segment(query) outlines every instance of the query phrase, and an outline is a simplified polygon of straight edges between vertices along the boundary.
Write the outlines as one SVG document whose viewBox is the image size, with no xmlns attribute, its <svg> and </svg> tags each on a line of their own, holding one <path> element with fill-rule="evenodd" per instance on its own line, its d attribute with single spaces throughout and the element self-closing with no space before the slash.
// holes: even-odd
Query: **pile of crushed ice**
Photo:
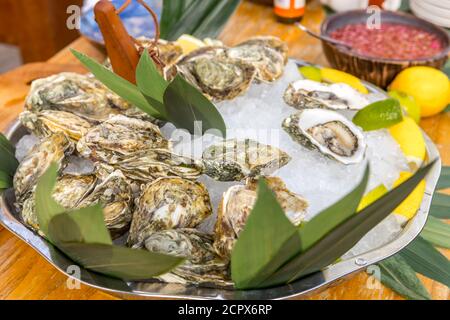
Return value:
<svg viewBox="0 0 450 320">
<path fill-rule="evenodd" d="M 254 84 L 246 94 L 231 101 L 220 102 L 217 106 L 227 125 L 227 138 L 249 138 L 265 144 L 276 146 L 289 154 L 292 159 L 287 165 L 273 174 L 284 180 L 289 189 L 307 199 L 310 205 L 307 216 L 308 220 L 341 198 L 353 189 L 361 179 L 368 161 L 371 170 L 368 191 L 382 184 L 390 188 L 401 172 L 408 170 L 407 162 L 398 145 L 386 130 L 382 130 L 364 133 L 367 140 L 367 161 L 354 165 L 345 165 L 323 156 L 319 152 L 308 150 L 292 140 L 281 128 L 282 120 L 297 111 L 283 102 L 283 94 L 289 83 L 302 78 L 295 63 L 289 62 L 282 78 L 271 84 Z M 213 135 L 207 134 L 202 137 L 193 138 L 188 133 L 177 130 L 170 122 L 162 128 L 163 134 L 174 142 L 175 153 L 201 158 L 202 151 L 219 139 Z M 381 246 L 395 238 L 402 230 L 402 222 L 392 216 L 388 218 L 374 229 L 345 256 L 353 256 Z M 200 179 L 209 190 L 215 214 L 203 224 L 202 229 L 211 231 L 216 218 L 216 211 L 223 193 L 230 187 L 238 182 L 217 182 L 203 175 Z M 72 173 L 92 172 L 92 163 L 74 157 L 65 171 Z M 20 161 L 29 149 L 37 142 L 34 136 L 25 136 L 17 146 L 17 156 Z M 371 93 L 370 101 L 384 99 L 383 95 Z M 349 119 L 354 115 L 350 112 L 343 112 Z"/>
</svg>

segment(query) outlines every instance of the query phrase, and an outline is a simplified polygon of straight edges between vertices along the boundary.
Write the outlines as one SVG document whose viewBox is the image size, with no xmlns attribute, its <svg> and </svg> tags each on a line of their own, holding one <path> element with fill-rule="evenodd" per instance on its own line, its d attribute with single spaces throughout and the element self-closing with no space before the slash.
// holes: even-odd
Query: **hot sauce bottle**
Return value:
<svg viewBox="0 0 450 320">
<path fill-rule="evenodd" d="M 274 0 L 274 11 L 277 18 L 279 22 L 286 23 L 294 23 L 299 21 L 303 18 L 305 11 L 305 0 Z"/>
</svg>

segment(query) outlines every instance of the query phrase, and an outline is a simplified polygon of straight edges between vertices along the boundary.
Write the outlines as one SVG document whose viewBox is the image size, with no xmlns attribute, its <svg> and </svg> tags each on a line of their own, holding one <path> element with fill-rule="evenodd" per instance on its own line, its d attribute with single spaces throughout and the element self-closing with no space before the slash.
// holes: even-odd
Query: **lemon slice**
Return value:
<svg viewBox="0 0 450 320">
<path fill-rule="evenodd" d="M 425 180 L 422 180 L 410 195 L 393 211 L 393 213 L 401 216 L 409 220 L 413 218 L 419 209 L 421 205 L 423 198 L 425 192 L 426 184 Z M 401 172 L 398 180 L 394 183 L 394 187 L 396 187 L 410 178 L 414 174 L 407 172 Z"/>
<path fill-rule="evenodd" d="M 205 43 L 201 40 L 192 36 L 187 34 L 182 34 L 175 43 L 179 45 L 182 49 L 184 54 L 187 54 L 197 49 L 205 46 Z"/>
<path fill-rule="evenodd" d="M 319 68 L 312 66 L 302 66 L 304 67 L 300 67 L 299 70 L 304 77 L 309 80 L 317 81 L 318 82 L 322 82 L 322 78 L 321 71 Z"/>
<path fill-rule="evenodd" d="M 411 117 L 405 117 L 403 121 L 389 128 L 389 130 L 393 138 L 396 140 L 407 159 L 410 164 L 411 169 L 415 170 L 419 168 L 422 164 L 426 156 L 426 147 L 424 138 L 422 132 L 420 128 Z"/>
<path fill-rule="evenodd" d="M 352 121 L 366 131 L 379 130 L 377 129 L 387 128 L 399 123 L 403 120 L 403 116 L 402 109 L 398 101 L 394 99 L 388 99 L 376 102 L 369 105 L 358 111 L 354 117 Z"/>
<path fill-rule="evenodd" d="M 330 68 L 322 68 L 321 71 L 322 79 L 327 82 L 336 83 L 344 83 L 349 85 L 360 92 L 364 94 L 368 94 L 369 92 L 367 88 L 363 84 L 360 79 L 348 73 L 338 70 Z"/>
<path fill-rule="evenodd" d="M 382 184 L 377 187 L 366 194 L 362 199 L 357 209 L 357 213 L 358 212 L 369 206 L 371 204 L 380 198 L 385 194 L 389 191 L 388 190 L 385 186 L 385 185 Z"/>
</svg>

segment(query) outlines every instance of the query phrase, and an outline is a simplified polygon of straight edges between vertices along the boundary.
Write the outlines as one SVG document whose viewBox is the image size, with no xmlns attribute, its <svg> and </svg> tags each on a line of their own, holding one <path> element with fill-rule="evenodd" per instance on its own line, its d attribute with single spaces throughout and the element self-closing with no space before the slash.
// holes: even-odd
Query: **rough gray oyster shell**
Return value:
<svg viewBox="0 0 450 320">
<path fill-rule="evenodd" d="M 144 240 L 143 246 L 149 251 L 187 258 L 184 263 L 171 271 L 158 277 L 159 280 L 170 283 L 193 284 L 209 284 L 223 287 L 232 285 L 229 272 L 228 262 L 221 259 L 215 252 L 213 246 L 213 239 L 211 235 L 205 234 L 195 229 L 182 228 L 182 229 L 163 230 L 158 232 L 152 233 Z M 138 249 L 138 246 L 133 247 Z"/>
<path fill-rule="evenodd" d="M 117 114 L 132 107 L 130 104 L 105 87 L 102 83 L 92 77 L 87 76 L 74 73 L 60 73 L 60 74 L 33 81 L 25 106 L 28 111 L 39 111 L 49 109 L 65 111 L 73 113 L 90 121 L 97 122 L 107 120 L 111 114 Z"/>
<path fill-rule="evenodd" d="M 232 99 L 246 92 L 253 81 L 257 71 L 253 65 L 238 59 L 231 59 L 225 56 L 225 48 L 217 47 L 205 47 L 194 51 L 180 60 L 173 68 L 169 70 L 166 77 L 171 78 L 177 73 L 181 74 L 188 81 L 199 89 L 208 97 L 215 100 L 223 100 Z"/>
<path fill-rule="evenodd" d="M 234 47 L 226 50 L 227 57 L 244 61 L 253 65 L 257 71 L 255 79 L 266 82 L 271 82 L 280 78 L 283 74 L 285 65 L 287 61 L 286 57 L 287 57 L 286 49 L 282 44 L 280 39 L 278 43 L 274 38 L 255 38 L 249 40 Z"/>
<path fill-rule="evenodd" d="M 366 147 L 365 137 L 360 129 L 350 121 L 343 116 L 333 111 L 322 109 L 305 109 L 285 119 L 282 125 L 283 128 L 293 139 L 309 149 L 316 149 L 321 153 L 344 164 L 352 164 L 361 162 L 364 158 Z"/>
<path fill-rule="evenodd" d="M 61 170 L 66 166 L 66 156 L 72 154 L 74 150 L 74 145 L 64 133 L 56 133 L 46 138 L 45 138 L 31 149 L 28 154 L 19 165 L 14 176 L 13 182 L 17 203 L 20 207 L 23 202 L 30 194 L 34 189 L 38 179 L 48 168 L 52 162 L 55 162 Z"/>
<path fill-rule="evenodd" d="M 181 177 L 185 179 L 194 180 L 198 178 L 203 172 L 204 168 L 201 162 L 184 156 L 177 155 L 166 149 L 151 149 L 136 153 L 113 164 L 114 167 L 120 170 L 131 180 L 140 181 L 145 183 L 163 177 L 174 176 Z"/>
<path fill-rule="evenodd" d="M 153 148 L 170 148 L 170 142 L 162 136 L 159 128 L 155 125 L 147 121 L 131 118 L 121 115 L 116 115 L 92 128 L 77 142 L 77 150 L 81 156 L 88 158 L 94 161 L 101 161 L 107 163 L 112 164 L 133 154 L 140 151 Z"/>
<path fill-rule="evenodd" d="M 176 177 L 172 178 L 171 177 L 158 179 L 144 187 L 140 197 L 136 202 L 136 209 L 134 213 L 128 240 L 128 244 L 132 246 L 136 245 L 141 246 L 144 240 L 151 234 L 158 231 L 180 228 L 194 228 L 212 213 L 211 205 L 208 191 L 203 184 Z"/>
<path fill-rule="evenodd" d="M 85 135 L 92 126 L 90 122 L 72 113 L 55 110 L 43 110 L 39 112 L 35 112 L 25 111 L 20 114 L 19 119 L 22 124 L 34 134 L 39 137 L 47 137 L 58 132 L 63 132 L 72 140 L 76 142 L 84 135 Z"/>
<path fill-rule="evenodd" d="M 252 210 L 257 198 L 257 180 L 248 180 L 245 186 L 241 185 L 231 186 L 224 194 L 218 209 L 218 218 L 215 227 L 215 236 L 214 247 L 217 253 L 225 259 L 230 259 L 231 253 L 238 236 L 245 226 L 247 219 Z M 295 225 L 299 225 L 305 217 L 308 206 L 308 202 L 300 196 L 289 191 L 283 181 L 277 177 L 266 177 L 267 186 L 273 190 L 277 199 L 290 221 Z"/>
<path fill-rule="evenodd" d="M 314 108 L 320 108 L 334 110 L 360 110 L 369 104 L 369 100 L 364 95 L 348 85 L 343 83 L 329 84 L 322 83 L 310 80 L 298 80 L 289 85 L 284 94 L 284 99 L 287 104 L 297 109 Z"/>
<path fill-rule="evenodd" d="M 288 59 L 288 53 L 289 49 L 287 43 L 281 40 L 280 38 L 272 36 L 255 36 L 239 44 L 238 47 L 240 46 L 249 45 L 257 45 L 271 48 L 280 53 L 283 57 L 285 64 L 287 63 Z"/>
<path fill-rule="evenodd" d="M 159 38 L 157 46 L 158 47 L 161 61 L 167 66 L 169 66 L 176 62 L 183 54 L 183 49 L 176 43 L 171 41 L 167 41 Z M 145 49 L 150 49 L 153 44 L 153 39 L 142 37 L 136 39 L 139 44 Z"/>
<path fill-rule="evenodd" d="M 269 175 L 289 162 L 291 158 L 288 154 L 277 148 L 272 146 L 262 144 L 258 142 L 248 139 L 242 140 L 230 139 L 214 145 L 206 149 L 203 153 L 202 158 L 205 169 L 205 174 L 218 181 L 239 181 L 249 177 L 256 177 L 262 175 Z"/>
</svg>

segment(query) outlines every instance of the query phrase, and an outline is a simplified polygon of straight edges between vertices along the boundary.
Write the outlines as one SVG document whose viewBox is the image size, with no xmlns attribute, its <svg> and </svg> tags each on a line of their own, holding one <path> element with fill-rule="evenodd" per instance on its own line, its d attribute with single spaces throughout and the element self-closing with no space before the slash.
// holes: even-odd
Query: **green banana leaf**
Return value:
<svg viewBox="0 0 450 320">
<path fill-rule="evenodd" d="M 441 173 L 436 189 L 439 190 L 450 188 L 450 167 L 448 166 L 444 166 L 446 167 L 442 167 Z"/>
<path fill-rule="evenodd" d="M 424 229 L 421 233 L 421 237 L 433 244 L 439 247 L 450 249 L 450 225 L 430 215 Z"/>
<path fill-rule="evenodd" d="M 430 215 L 440 219 L 450 219 L 450 195 L 447 195 L 442 193 L 436 192 L 433 197 L 432 204 L 430 210 Z"/>
</svg>

